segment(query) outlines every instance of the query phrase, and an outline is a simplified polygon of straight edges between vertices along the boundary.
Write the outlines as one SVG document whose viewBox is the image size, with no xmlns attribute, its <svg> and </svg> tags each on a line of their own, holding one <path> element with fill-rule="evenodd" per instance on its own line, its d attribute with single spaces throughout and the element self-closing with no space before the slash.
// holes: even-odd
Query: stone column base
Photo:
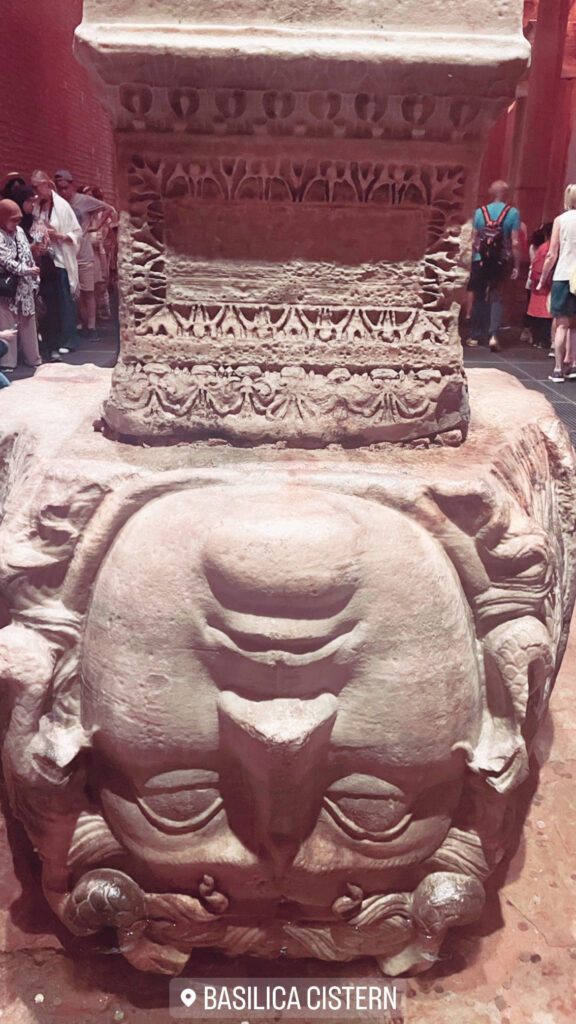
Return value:
<svg viewBox="0 0 576 1024">
<path fill-rule="evenodd" d="M 418 973 L 435 962 L 448 929 L 478 920 L 484 904 L 484 883 L 518 838 L 519 792 L 563 653 L 574 596 L 574 455 L 565 430 L 544 398 L 496 370 L 471 372 L 472 425 L 467 441 L 455 448 L 432 442 L 296 453 L 272 446 L 247 451 L 218 441 L 151 449 L 117 442 L 101 433 L 100 407 L 110 383 L 107 370 L 53 366 L 4 394 L 0 439 L 3 516 L 0 528 L 0 676 L 7 713 L 3 760 L 11 803 L 42 860 L 44 896 L 59 918 L 77 936 L 115 927 L 121 952 L 138 969 L 178 975 L 194 950 L 209 947 L 230 954 L 346 961 L 372 955 L 387 974 Z"/>
</svg>

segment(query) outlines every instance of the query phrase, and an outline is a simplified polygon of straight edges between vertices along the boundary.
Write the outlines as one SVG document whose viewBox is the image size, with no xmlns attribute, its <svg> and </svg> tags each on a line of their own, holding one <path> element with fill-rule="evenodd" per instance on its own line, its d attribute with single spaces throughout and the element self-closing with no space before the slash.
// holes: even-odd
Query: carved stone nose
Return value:
<svg viewBox="0 0 576 1024">
<path fill-rule="evenodd" d="M 304 838 L 312 830 L 318 814 L 324 788 L 323 765 L 337 711 L 337 699 L 331 694 L 323 694 L 311 700 L 281 698 L 264 701 L 247 700 L 230 691 L 221 694 L 219 709 L 221 749 L 226 752 L 230 762 L 232 788 L 227 808 L 231 826 L 245 838 L 248 832 L 261 850 L 266 851 L 280 872 L 290 863 Z"/>
</svg>

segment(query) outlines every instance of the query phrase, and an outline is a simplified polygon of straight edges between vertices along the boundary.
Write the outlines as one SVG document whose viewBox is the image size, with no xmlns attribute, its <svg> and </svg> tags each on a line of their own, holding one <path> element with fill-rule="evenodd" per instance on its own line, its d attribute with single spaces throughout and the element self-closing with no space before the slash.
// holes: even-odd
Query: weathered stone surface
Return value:
<svg viewBox="0 0 576 1024">
<path fill-rule="evenodd" d="M 443 947 L 441 958 L 428 974 L 410 978 L 404 1016 L 407 1024 L 493 1024 L 507 1018 L 514 1024 L 571 1024 L 575 1015 L 574 968 L 576 949 L 572 914 L 576 895 L 576 856 L 569 838 L 576 828 L 573 788 L 576 766 L 572 736 L 575 730 L 576 633 L 573 629 L 550 704 L 551 714 L 543 725 L 524 799 L 528 801 L 537 784 L 517 850 L 507 868 L 499 900 L 492 894 L 480 923 L 453 932 Z M 133 971 L 122 957 L 87 949 L 56 953 L 47 937 L 46 949 L 24 952 L 37 938 L 38 897 L 30 884 L 16 902 L 27 907 L 27 928 L 18 944 L 13 945 L 13 934 L 3 925 L 0 961 L 0 988 L 4 1018 L 12 1024 L 83 1024 L 120 1019 L 141 1024 L 165 1024 L 168 1012 L 167 978 Z M 246 957 L 228 959 L 206 951 L 198 953 L 184 972 L 190 977 L 212 980 L 221 975 L 243 981 L 257 977 L 332 977 L 337 984 L 343 974 L 363 984 L 383 982 L 367 959 L 345 966 L 304 961 L 288 963 L 268 962 Z M 9 923 L 19 884 L 8 856 L 2 888 L 2 919 Z M 31 864 L 31 851 L 12 845 L 18 869 Z"/>
<path fill-rule="evenodd" d="M 76 46 L 114 117 L 122 202 L 122 350 L 104 417 L 121 437 L 183 439 L 216 436 L 253 444 L 278 440 L 320 446 L 333 442 L 396 441 L 467 428 L 469 412 L 457 327 L 457 301 L 469 266 L 467 221 L 473 208 L 483 141 L 489 127 L 511 100 L 528 51 L 520 32 L 520 1 L 500 4 L 487 29 L 476 3 L 317 4 L 297 2 L 130 4 L 98 0 L 87 3 Z"/>
<path fill-rule="evenodd" d="M 0 632 L 0 670 L 10 718 L 2 752 L 10 798 L 43 861 L 43 888 L 51 906 L 76 935 L 113 925 L 124 956 L 140 969 L 178 974 L 195 948 L 211 947 L 235 954 L 348 960 L 368 953 L 390 974 L 429 968 L 450 925 L 464 925 L 481 916 L 485 883 L 514 837 L 518 787 L 527 775 L 529 749 L 546 707 L 565 641 L 574 587 L 574 457 L 564 429 L 543 399 L 496 371 L 475 372 L 470 437 L 460 448 L 385 446 L 302 455 L 271 446 L 258 452 L 210 443 L 149 449 L 114 443 L 93 429 L 110 378 L 106 371 L 52 367 L 3 395 L 2 438 L 3 519 L 0 529 L 0 573 L 6 625 Z"/>
</svg>

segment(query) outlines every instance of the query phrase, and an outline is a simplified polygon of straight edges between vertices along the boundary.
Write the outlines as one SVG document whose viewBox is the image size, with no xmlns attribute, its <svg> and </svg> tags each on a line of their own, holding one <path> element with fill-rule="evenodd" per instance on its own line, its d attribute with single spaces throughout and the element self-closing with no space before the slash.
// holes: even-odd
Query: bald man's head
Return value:
<svg viewBox="0 0 576 1024">
<path fill-rule="evenodd" d="M 507 182 L 503 180 L 496 180 L 490 185 L 489 194 L 492 199 L 498 201 L 506 201 L 509 191 L 509 186 Z"/>
</svg>

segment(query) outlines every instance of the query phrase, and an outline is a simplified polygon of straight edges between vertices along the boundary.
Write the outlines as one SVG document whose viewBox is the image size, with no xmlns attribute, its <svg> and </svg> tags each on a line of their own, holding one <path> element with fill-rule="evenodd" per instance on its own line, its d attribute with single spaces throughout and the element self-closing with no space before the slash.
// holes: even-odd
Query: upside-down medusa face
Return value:
<svg viewBox="0 0 576 1024">
<path fill-rule="evenodd" d="M 287 484 L 282 489 L 248 488 L 232 501 L 227 487 L 183 490 L 156 498 L 134 514 L 116 536 L 95 581 L 82 642 L 82 725 L 92 737 L 91 788 L 111 829 L 128 853 L 130 874 L 148 889 L 192 892 L 205 871 L 240 902 L 294 901 L 304 907 L 327 907 L 350 877 L 370 892 L 400 884 L 443 843 L 460 800 L 466 768 L 464 750 L 474 748 L 482 725 L 482 687 L 471 615 L 454 568 L 441 547 L 421 526 L 400 512 L 364 499 Z"/>
</svg>

